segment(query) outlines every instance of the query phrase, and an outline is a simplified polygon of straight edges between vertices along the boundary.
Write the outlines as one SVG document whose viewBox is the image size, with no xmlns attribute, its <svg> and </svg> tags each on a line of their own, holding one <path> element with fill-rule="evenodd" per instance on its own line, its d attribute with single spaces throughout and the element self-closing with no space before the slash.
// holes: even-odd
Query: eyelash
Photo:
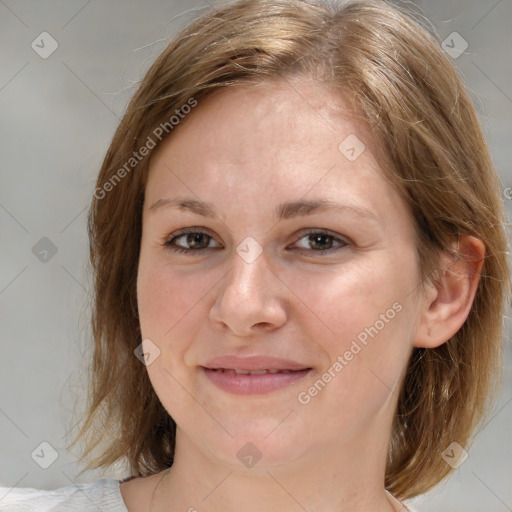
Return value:
<svg viewBox="0 0 512 512">
<path fill-rule="evenodd" d="M 314 235 L 327 236 L 332 238 L 333 242 L 340 242 L 342 245 L 325 249 L 316 250 L 312 249 L 296 249 L 299 253 L 310 255 L 311 252 L 321 255 L 338 251 L 349 245 L 348 241 L 328 231 L 320 229 L 311 229 L 302 233 L 297 242 L 308 236 Z M 218 249 L 216 248 L 207 247 L 202 249 L 189 249 L 174 244 L 174 242 L 185 235 L 192 234 L 200 234 L 205 235 L 212 239 L 214 238 L 206 232 L 201 230 L 198 228 L 189 228 L 178 231 L 170 238 L 165 241 L 163 245 L 170 250 L 176 253 L 190 254 L 195 252 L 197 253 L 207 249 Z"/>
</svg>

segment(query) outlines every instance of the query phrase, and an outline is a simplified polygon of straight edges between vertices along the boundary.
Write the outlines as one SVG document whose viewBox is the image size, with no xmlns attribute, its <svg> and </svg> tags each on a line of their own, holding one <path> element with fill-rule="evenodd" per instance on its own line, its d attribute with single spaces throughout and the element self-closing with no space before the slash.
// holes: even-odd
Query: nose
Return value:
<svg viewBox="0 0 512 512">
<path fill-rule="evenodd" d="M 286 288 L 268 267 L 264 252 L 254 261 L 248 263 L 235 252 L 232 258 L 232 269 L 219 284 L 216 300 L 210 311 L 210 320 L 215 327 L 224 331 L 228 331 L 237 336 L 248 336 L 274 330 L 285 324 L 287 319 L 284 297 Z"/>
</svg>

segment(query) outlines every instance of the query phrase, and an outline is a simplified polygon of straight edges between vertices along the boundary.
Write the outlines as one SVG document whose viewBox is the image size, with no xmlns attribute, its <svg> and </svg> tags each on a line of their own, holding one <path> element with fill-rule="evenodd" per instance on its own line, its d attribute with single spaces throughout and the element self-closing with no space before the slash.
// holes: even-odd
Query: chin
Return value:
<svg viewBox="0 0 512 512">
<path fill-rule="evenodd" d="M 308 435 L 300 436 L 296 429 L 284 428 L 282 419 L 278 421 L 274 418 L 268 418 L 255 420 L 239 418 L 235 421 L 223 422 L 224 426 L 233 437 L 229 435 L 220 427 L 215 430 L 216 435 L 195 429 L 195 442 L 199 446 L 215 460 L 229 467 L 233 472 L 249 471 L 253 474 L 277 468 L 292 462 L 300 456 L 297 446 L 301 447 L 300 453 L 306 449 L 303 441 Z M 300 443 L 299 437 L 303 440 Z M 290 414 L 290 419 L 294 414 Z"/>
</svg>

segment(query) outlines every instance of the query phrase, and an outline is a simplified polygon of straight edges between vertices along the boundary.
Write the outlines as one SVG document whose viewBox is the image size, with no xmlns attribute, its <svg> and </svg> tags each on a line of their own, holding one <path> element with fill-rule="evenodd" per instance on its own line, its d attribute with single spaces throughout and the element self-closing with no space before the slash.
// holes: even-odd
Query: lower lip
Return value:
<svg viewBox="0 0 512 512">
<path fill-rule="evenodd" d="M 201 367 L 202 371 L 210 381 L 223 390 L 235 394 L 243 395 L 254 394 L 264 394 L 284 388 L 301 379 L 309 373 L 312 369 L 306 369 L 289 373 L 257 374 L 250 375 L 248 374 L 238 374 L 224 372 Z"/>
</svg>

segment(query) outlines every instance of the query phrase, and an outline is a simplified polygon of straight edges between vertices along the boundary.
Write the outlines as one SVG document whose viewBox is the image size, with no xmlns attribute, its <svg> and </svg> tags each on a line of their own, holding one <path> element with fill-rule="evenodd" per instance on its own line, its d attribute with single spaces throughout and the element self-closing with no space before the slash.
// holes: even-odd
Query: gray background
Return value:
<svg viewBox="0 0 512 512">
<path fill-rule="evenodd" d="M 66 453 L 65 446 L 75 432 L 83 405 L 83 372 L 89 344 L 88 309 L 90 279 L 87 269 L 86 213 L 102 158 L 129 98 L 146 69 L 172 35 L 196 16 L 195 8 L 207 5 L 200 1 L 74 1 L 0 0 L 0 43 L 2 50 L 0 85 L 0 162 L 0 219 L 2 242 L 0 281 L 1 338 L 0 403 L 1 456 L 0 485 L 44 488 L 48 489 L 96 480 L 101 476 L 121 478 L 127 474 L 121 465 L 104 474 L 92 472 L 79 477 L 75 453 Z M 510 142 L 512 131 L 512 0 L 417 1 L 444 39 L 456 30 L 468 43 L 466 51 L 455 60 L 477 105 L 504 188 L 512 185 Z M 469 458 L 457 469 L 451 479 L 415 502 L 420 511 L 497 512 L 512 511 L 512 351 L 507 333 L 503 391 L 499 401 L 469 452 Z M 58 42 L 58 49 L 46 59 L 41 58 L 30 45 L 45 30 Z M 46 470 L 36 463 L 50 462 L 52 450 L 39 443 L 48 442 L 59 456 Z M 509 217 L 512 202 L 504 198 Z M 36 255 L 33 247 L 50 252 Z"/>
</svg>

